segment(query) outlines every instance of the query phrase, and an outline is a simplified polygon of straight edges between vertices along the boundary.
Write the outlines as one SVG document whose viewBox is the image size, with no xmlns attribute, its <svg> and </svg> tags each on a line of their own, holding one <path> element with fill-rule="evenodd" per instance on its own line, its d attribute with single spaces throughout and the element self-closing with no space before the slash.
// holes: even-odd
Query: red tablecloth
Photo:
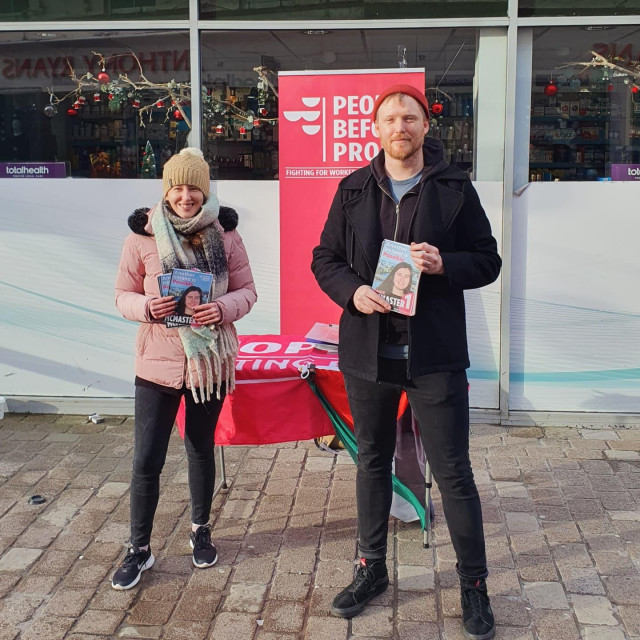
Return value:
<svg viewBox="0 0 640 640">
<path fill-rule="evenodd" d="M 236 389 L 225 401 L 215 434 L 215 442 L 219 445 L 249 445 L 268 444 L 309 439 L 335 433 L 325 411 L 305 380 L 301 378 L 300 371 L 304 366 L 312 363 L 319 369 L 338 371 L 337 354 L 323 352 L 300 336 L 260 335 L 240 336 L 240 347 L 236 369 Z M 177 420 L 178 427 L 182 436 L 184 428 L 184 403 L 180 404 Z"/>
</svg>

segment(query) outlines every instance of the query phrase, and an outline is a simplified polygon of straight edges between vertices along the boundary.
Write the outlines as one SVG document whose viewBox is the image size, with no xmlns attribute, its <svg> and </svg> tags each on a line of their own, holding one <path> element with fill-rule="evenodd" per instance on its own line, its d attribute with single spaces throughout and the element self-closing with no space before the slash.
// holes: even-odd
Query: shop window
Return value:
<svg viewBox="0 0 640 640">
<path fill-rule="evenodd" d="M 10 22 L 21 21 L 29 22 L 46 21 L 99 20 L 161 19 L 189 19 L 189 0 L 173 0 L 169 3 L 165 0 L 8 0 L 0 0 L 0 21 Z"/>
<path fill-rule="evenodd" d="M 624 165 L 640 165 L 640 88 L 637 75 L 640 52 L 640 36 L 636 27 L 601 27 L 597 29 L 560 27 L 534 29 L 530 143 L 530 181 L 579 180 L 601 180 L 618 179 Z M 589 63 L 594 57 L 592 51 L 600 57 L 591 65 L 570 63 Z"/>
<path fill-rule="evenodd" d="M 188 32 L 132 32 L 111 32 L 107 38 L 99 32 L 11 33 L 0 45 L 0 161 L 68 162 L 70 175 L 77 177 L 106 178 L 137 178 L 142 176 L 144 160 L 146 176 L 161 175 L 162 164 L 185 145 L 189 129 L 182 114 L 189 116 L 188 100 L 178 109 L 167 102 L 165 85 L 171 82 L 188 83 L 190 78 Z M 94 51 L 104 55 L 104 73 L 109 82 L 102 85 L 97 81 L 103 65 Z M 153 88 L 137 90 L 141 85 L 140 66 Z M 125 74 L 131 83 L 121 79 Z"/>
<path fill-rule="evenodd" d="M 400 2 L 385 0 L 228 0 L 222 2 L 217 0 L 200 0 L 200 18 L 211 20 L 289 20 L 312 19 L 316 20 L 331 19 L 341 20 L 354 19 L 385 19 L 483 17 L 507 16 L 507 0 L 450 0 L 446 3 L 439 0 L 407 0 Z"/>
<path fill-rule="evenodd" d="M 613 2 L 605 0 L 598 0 L 586 2 L 582 0 L 518 0 L 518 12 L 521 17 L 542 16 L 577 16 L 600 15 L 635 15 L 640 14 L 640 0 L 626 0 L 618 2 Z"/>
<path fill-rule="evenodd" d="M 278 171 L 278 104 L 274 93 L 260 87 L 260 76 L 252 70 L 258 67 L 266 68 L 273 82 L 277 82 L 277 71 L 397 68 L 399 64 L 426 69 L 427 94 L 430 101 L 441 103 L 432 115 L 429 135 L 442 139 L 446 159 L 467 171 L 472 172 L 474 133 L 473 92 L 477 32 L 473 29 L 342 30 L 313 32 L 287 31 L 203 32 L 202 37 L 202 83 L 207 96 L 203 111 L 203 149 L 216 179 L 275 179 Z"/>
</svg>

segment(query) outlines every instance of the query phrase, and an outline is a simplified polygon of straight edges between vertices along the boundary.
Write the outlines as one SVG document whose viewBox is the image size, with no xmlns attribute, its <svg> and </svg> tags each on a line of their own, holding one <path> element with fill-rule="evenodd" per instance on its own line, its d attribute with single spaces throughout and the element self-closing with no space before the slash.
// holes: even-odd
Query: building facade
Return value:
<svg viewBox="0 0 640 640">
<path fill-rule="evenodd" d="M 601 0 L 468 0 L 393 2 L 356 0 L 71 0 L 11 0 L 0 3 L 0 163 L 14 171 L 24 163 L 64 164 L 65 180 L 2 179 L 1 290 L 7 303 L 2 319 L 2 390 L 12 410 L 123 411 L 131 405 L 133 326 L 118 317 L 112 302 L 112 282 L 129 211 L 158 200 L 160 176 L 164 162 L 186 144 L 203 148 L 220 202 L 236 207 L 259 289 L 260 303 L 238 328 L 243 333 L 279 333 L 278 71 L 425 68 L 429 102 L 433 104 L 430 134 L 442 140 L 447 160 L 470 173 L 489 213 L 506 264 L 497 286 L 467 296 L 472 367 L 469 373 L 473 406 L 478 414 L 513 423 L 568 421 L 625 424 L 640 423 L 640 302 L 636 292 L 640 266 L 635 247 L 640 228 L 635 209 L 640 168 L 640 0 L 629 0 L 616 8 Z"/>
</svg>

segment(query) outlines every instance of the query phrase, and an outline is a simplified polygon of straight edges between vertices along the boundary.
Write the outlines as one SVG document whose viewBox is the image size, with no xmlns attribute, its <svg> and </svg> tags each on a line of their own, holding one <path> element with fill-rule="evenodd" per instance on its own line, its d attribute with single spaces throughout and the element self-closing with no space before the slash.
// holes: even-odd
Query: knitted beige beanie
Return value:
<svg viewBox="0 0 640 640">
<path fill-rule="evenodd" d="M 163 181 L 163 197 L 165 197 L 170 189 L 175 186 L 185 184 L 197 187 L 204 195 L 205 199 L 208 198 L 210 189 L 210 181 L 209 166 L 204 158 L 202 151 L 196 148 L 188 147 L 181 150 L 180 153 L 171 157 L 164 166 L 162 179 Z"/>
</svg>

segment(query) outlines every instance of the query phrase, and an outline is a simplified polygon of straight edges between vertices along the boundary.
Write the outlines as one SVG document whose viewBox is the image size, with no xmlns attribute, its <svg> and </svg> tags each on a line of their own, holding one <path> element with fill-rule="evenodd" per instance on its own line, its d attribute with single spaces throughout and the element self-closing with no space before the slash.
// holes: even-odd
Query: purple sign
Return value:
<svg viewBox="0 0 640 640">
<path fill-rule="evenodd" d="M 13 163 L 0 163 L 0 178 L 67 178 L 66 166 L 66 162 L 15 162 Z"/>
<path fill-rule="evenodd" d="M 636 181 L 640 180 L 640 164 L 611 164 L 611 181 Z"/>
</svg>

